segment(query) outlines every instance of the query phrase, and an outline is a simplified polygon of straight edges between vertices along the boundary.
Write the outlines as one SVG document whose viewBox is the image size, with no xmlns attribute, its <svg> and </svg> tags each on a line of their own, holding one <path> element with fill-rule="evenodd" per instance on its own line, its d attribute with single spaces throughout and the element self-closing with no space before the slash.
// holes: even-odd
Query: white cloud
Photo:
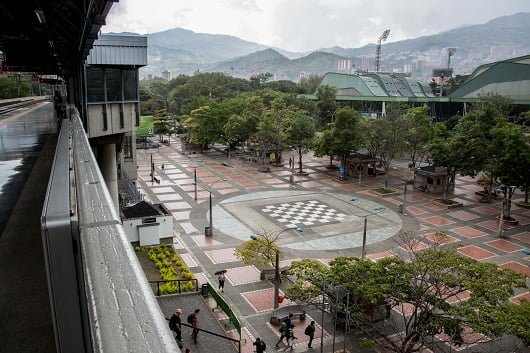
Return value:
<svg viewBox="0 0 530 353">
<path fill-rule="evenodd" d="M 384 29 L 391 28 L 389 42 L 431 34 L 450 29 L 465 24 L 483 23 L 493 18 L 521 11 L 530 11 L 528 0 L 505 0 L 501 2 L 488 2 L 488 6 L 484 6 L 483 0 L 445 0 L 443 4 L 439 2 L 424 0 L 272 0 L 189 0 L 185 1 L 163 0 L 121 0 L 112 7 L 104 32 L 118 32 L 127 31 L 145 34 L 180 27 L 198 32 L 235 35 L 243 39 L 295 51 L 306 51 L 337 45 L 345 47 L 354 47 L 375 42 Z"/>
</svg>

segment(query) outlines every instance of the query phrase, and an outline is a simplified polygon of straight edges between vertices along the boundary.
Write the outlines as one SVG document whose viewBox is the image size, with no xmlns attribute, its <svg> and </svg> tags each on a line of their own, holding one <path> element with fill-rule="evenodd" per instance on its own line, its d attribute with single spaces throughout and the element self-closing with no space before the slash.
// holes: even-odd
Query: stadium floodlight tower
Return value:
<svg viewBox="0 0 530 353">
<path fill-rule="evenodd" d="M 380 68 L 381 54 L 381 42 L 386 40 L 388 38 L 390 31 L 391 30 L 387 29 L 381 35 L 378 40 L 378 42 L 376 50 L 376 72 L 379 72 Z"/>
<path fill-rule="evenodd" d="M 450 69 L 451 56 L 453 56 L 455 54 L 456 50 L 456 48 L 447 48 L 448 59 L 447 60 L 447 69 Z"/>
</svg>

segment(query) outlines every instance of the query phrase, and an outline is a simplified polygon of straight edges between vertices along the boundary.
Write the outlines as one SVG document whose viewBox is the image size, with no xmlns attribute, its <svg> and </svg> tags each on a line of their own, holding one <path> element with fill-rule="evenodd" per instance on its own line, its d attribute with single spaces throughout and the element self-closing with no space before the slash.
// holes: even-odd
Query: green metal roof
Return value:
<svg viewBox="0 0 530 353">
<path fill-rule="evenodd" d="M 499 94 L 508 97 L 516 104 L 530 104 L 530 55 L 528 55 L 483 65 L 477 67 L 467 80 L 457 89 L 448 96 L 453 100 L 457 101 L 468 98 L 477 98 L 489 94 Z"/>
</svg>

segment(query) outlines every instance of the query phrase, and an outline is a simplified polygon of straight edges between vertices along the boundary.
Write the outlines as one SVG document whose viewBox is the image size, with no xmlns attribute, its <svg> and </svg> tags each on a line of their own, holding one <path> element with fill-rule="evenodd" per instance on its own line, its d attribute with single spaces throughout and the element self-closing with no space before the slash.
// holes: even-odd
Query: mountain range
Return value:
<svg viewBox="0 0 530 353">
<path fill-rule="evenodd" d="M 247 78 L 253 75 L 266 72 L 272 73 L 276 79 L 298 80 L 301 74 L 322 74 L 329 71 L 348 72 L 355 70 L 373 71 L 376 46 L 372 44 L 357 48 L 345 48 L 337 47 L 323 48 L 310 53 L 296 53 L 243 40 L 234 36 L 199 33 L 180 28 L 176 28 L 160 32 L 148 34 L 148 66 L 142 70 L 142 76 L 150 75 L 159 76 L 162 71 L 168 70 L 174 78 L 178 74 L 189 74 L 199 71 L 220 71 L 234 76 Z M 451 58 L 451 66 L 457 74 L 465 74 L 484 63 L 530 54 L 530 13 L 517 13 L 509 16 L 498 17 L 484 24 L 463 26 L 428 36 L 383 44 L 381 62 L 383 71 L 392 72 L 406 72 L 417 78 L 428 78 L 433 68 L 447 66 L 447 48 L 456 48 L 456 52 Z"/>
</svg>

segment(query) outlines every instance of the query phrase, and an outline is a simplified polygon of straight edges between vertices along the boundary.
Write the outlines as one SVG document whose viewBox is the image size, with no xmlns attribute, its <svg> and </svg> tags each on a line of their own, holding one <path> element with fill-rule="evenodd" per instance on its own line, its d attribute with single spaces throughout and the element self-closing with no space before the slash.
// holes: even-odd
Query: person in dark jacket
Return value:
<svg viewBox="0 0 530 353">
<path fill-rule="evenodd" d="M 256 353 L 265 353 L 266 348 L 266 344 L 258 337 L 254 343 L 253 344 L 255 347 L 256 345 Z"/>
</svg>

